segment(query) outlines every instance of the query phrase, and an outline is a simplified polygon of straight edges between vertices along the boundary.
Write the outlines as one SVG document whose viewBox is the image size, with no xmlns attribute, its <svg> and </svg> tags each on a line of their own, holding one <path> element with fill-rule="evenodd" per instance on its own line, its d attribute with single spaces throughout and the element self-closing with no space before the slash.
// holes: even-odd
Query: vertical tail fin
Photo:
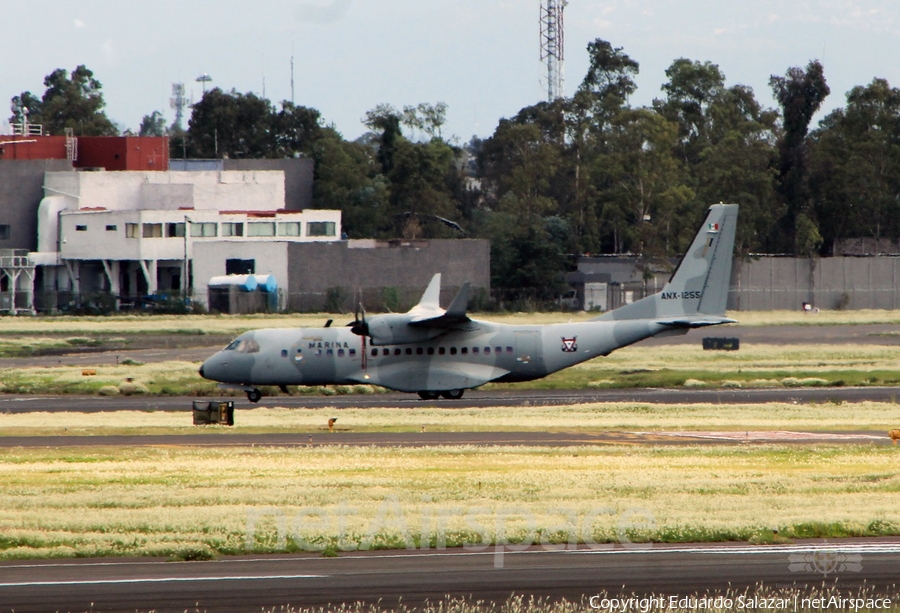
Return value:
<svg viewBox="0 0 900 613">
<path fill-rule="evenodd" d="M 710 207 L 704 222 L 672 276 L 661 292 L 602 315 L 597 320 L 670 319 L 677 320 L 687 326 L 687 320 L 701 316 L 724 317 L 730 281 L 738 209 L 738 205 L 717 204 Z"/>
</svg>

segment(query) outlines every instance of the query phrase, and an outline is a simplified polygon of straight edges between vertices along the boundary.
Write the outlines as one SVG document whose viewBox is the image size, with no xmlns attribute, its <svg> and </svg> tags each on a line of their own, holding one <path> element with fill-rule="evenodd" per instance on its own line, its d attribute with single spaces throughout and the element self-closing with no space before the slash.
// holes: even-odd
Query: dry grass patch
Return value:
<svg viewBox="0 0 900 613">
<path fill-rule="evenodd" d="M 16 413 L 0 414 L 0 436 L 148 434 L 185 434 L 212 431 L 231 433 L 301 432 L 315 433 L 324 430 L 330 417 L 338 416 L 340 428 L 361 432 L 418 432 L 424 427 L 429 431 L 517 431 L 690 430 L 867 430 L 885 431 L 900 426 L 900 405 L 889 403 L 826 403 L 817 404 L 772 403 L 722 406 L 711 404 L 601 403 L 553 407 L 423 408 L 307 409 L 264 408 L 236 410 L 234 427 L 193 426 L 189 405 L 181 412 L 149 411 L 127 411 L 80 413 L 60 412 Z"/>
<path fill-rule="evenodd" d="M 624 537 L 639 541 L 765 540 L 776 525 L 784 537 L 900 534 L 900 511 L 896 504 L 900 481 L 896 450 L 890 447 L 764 447 L 567 448 L 443 447 L 412 449 L 358 448 L 225 448 L 3 449 L 0 455 L 0 557 L 134 555 L 171 555 L 187 549 L 217 553 L 373 548 L 494 542 L 500 530 L 510 542 L 611 542 Z"/>
</svg>

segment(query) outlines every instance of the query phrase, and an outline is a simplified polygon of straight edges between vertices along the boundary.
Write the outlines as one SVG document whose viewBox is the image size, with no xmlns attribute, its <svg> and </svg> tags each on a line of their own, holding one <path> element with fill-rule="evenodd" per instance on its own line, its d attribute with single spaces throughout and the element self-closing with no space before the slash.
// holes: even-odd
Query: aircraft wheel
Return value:
<svg viewBox="0 0 900 613">
<path fill-rule="evenodd" d="M 262 395 L 259 389 L 255 388 L 254 389 L 246 392 L 248 400 L 251 402 L 256 403 L 261 399 Z"/>
<path fill-rule="evenodd" d="M 463 389 L 457 389 L 455 390 L 450 390 L 442 391 L 441 396 L 446 399 L 458 399 L 462 398 L 464 391 Z"/>
<path fill-rule="evenodd" d="M 438 392 L 423 390 L 418 392 L 419 397 L 424 400 L 435 400 L 439 397 L 440 393 Z"/>
</svg>

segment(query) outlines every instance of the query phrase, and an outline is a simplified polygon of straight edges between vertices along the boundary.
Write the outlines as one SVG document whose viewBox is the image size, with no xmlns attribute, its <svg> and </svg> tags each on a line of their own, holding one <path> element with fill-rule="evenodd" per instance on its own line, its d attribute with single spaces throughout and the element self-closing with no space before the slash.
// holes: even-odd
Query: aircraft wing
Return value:
<svg viewBox="0 0 900 613">
<path fill-rule="evenodd" d="M 466 315 L 470 292 L 470 283 L 466 281 L 460 289 L 445 312 L 437 314 L 430 312 L 419 314 L 413 314 L 408 324 L 415 327 L 425 327 L 449 329 L 471 329 L 472 320 Z"/>
<path fill-rule="evenodd" d="M 372 367 L 371 365 L 367 373 L 360 373 L 349 378 L 359 383 L 383 385 L 391 389 L 407 392 L 416 392 L 423 389 L 466 389 L 479 386 L 509 374 L 509 370 L 494 366 L 458 363 L 441 367 L 427 366 L 411 366 L 407 363 Z"/>
</svg>

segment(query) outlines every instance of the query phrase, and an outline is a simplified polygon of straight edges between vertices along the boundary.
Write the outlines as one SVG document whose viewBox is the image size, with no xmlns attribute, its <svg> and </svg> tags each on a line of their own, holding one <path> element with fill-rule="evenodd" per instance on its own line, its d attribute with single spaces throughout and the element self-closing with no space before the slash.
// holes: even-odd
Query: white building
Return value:
<svg viewBox="0 0 900 613">
<path fill-rule="evenodd" d="M 301 211 L 284 210 L 284 173 L 280 171 L 162 172 L 94 172 L 48 172 L 45 176 L 45 196 L 38 210 L 38 252 L 30 254 L 39 269 L 39 290 L 85 294 L 107 292 L 124 299 L 164 293 L 186 293 L 205 297 L 208 279 L 190 275 L 195 246 L 207 243 L 222 244 L 215 252 L 225 257 L 240 258 L 245 247 L 257 243 L 335 241 L 341 238 L 341 211 L 309 209 Z M 207 264 L 203 269 L 226 268 L 223 261 L 220 266 Z"/>
</svg>

